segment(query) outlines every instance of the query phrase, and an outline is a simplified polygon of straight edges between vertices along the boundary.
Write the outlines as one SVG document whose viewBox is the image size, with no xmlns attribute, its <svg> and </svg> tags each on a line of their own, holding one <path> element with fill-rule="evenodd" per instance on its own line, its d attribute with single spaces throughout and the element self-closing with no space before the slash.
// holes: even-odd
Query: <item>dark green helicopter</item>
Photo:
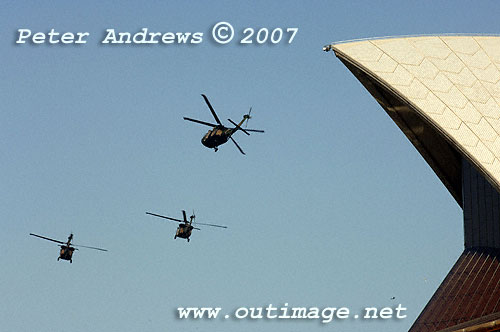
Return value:
<svg viewBox="0 0 500 332">
<path fill-rule="evenodd" d="M 103 251 L 108 251 L 105 249 L 81 245 L 77 245 L 71 244 L 71 242 L 73 238 L 73 234 L 71 233 L 68 238 L 67 242 L 65 242 L 53 239 L 43 236 L 31 233 L 29 235 L 34 236 L 43 239 L 61 244 L 60 247 L 60 252 L 59 256 L 57 260 L 59 261 L 60 259 L 67 260 L 71 263 L 72 263 L 72 256 L 74 251 L 79 249 L 73 247 L 81 247 L 85 248 L 98 250 Z"/>
<path fill-rule="evenodd" d="M 212 114 L 217 124 L 210 123 L 186 117 L 183 119 L 208 126 L 213 127 L 213 129 L 209 130 L 204 136 L 201 141 L 203 145 L 208 148 L 212 148 L 216 151 L 218 151 L 218 146 L 226 143 L 230 138 L 241 153 L 245 154 L 240 147 L 232 137 L 232 136 L 236 131 L 240 130 L 247 135 L 251 134 L 248 132 L 255 132 L 264 133 L 263 130 L 248 129 L 244 129 L 241 127 L 245 121 L 248 121 L 251 117 L 250 115 L 252 108 L 250 108 L 249 113 L 244 115 L 242 120 L 237 124 L 229 118 L 228 121 L 236 127 L 230 128 L 224 126 L 219 119 L 208 99 L 203 93 L 202 95 Z"/>
<path fill-rule="evenodd" d="M 177 222 L 179 223 L 175 234 L 174 239 L 179 238 L 177 237 L 186 239 L 189 243 L 191 234 L 193 229 L 200 230 L 200 228 L 194 227 L 193 224 L 194 223 L 197 225 L 203 225 L 207 226 L 223 228 L 227 228 L 227 226 L 215 225 L 216 224 L 198 223 L 194 222 L 195 218 L 194 211 L 190 218 L 188 222 L 185 210 L 182 210 L 183 216 L 183 220 L 178 219 L 157 214 L 146 212 L 146 214 L 158 217 Z"/>
</svg>

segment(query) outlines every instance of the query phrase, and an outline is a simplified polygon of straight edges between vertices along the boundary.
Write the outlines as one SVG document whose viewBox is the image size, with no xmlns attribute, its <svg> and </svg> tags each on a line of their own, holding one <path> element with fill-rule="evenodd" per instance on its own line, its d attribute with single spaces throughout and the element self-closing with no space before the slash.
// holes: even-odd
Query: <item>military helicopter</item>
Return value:
<svg viewBox="0 0 500 332">
<path fill-rule="evenodd" d="M 108 251 L 105 249 L 101 249 L 101 248 L 79 245 L 71 245 L 71 242 L 73 238 L 73 234 L 71 233 L 68 238 L 67 242 L 56 240 L 46 237 L 31 233 L 30 234 L 30 235 L 61 244 L 60 254 L 57 260 L 63 259 L 64 260 L 69 260 L 71 264 L 72 262 L 72 257 L 74 250 L 78 250 L 79 249 L 73 247 L 79 247 L 93 249 L 103 251 Z"/>
<path fill-rule="evenodd" d="M 178 238 L 177 237 L 186 239 L 189 243 L 191 234 L 193 229 L 200 230 L 200 228 L 195 227 L 191 224 L 210 226 L 212 227 L 227 228 L 227 226 L 215 225 L 216 224 L 198 223 L 194 222 L 195 218 L 194 211 L 190 218 L 189 222 L 187 219 L 185 210 L 182 210 L 183 216 L 183 220 L 178 219 L 165 216 L 148 212 L 146 214 L 178 222 L 179 222 L 174 239 Z"/>
<path fill-rule="evenodd" d="M 203 93 L 202 95 L 212 114 L 217 124 L 210 123 L 186 117 L 183 119 L 208 126 L 213 127 L 213 129 L 209 130 L 203 137 L 201 141 L 203 145 L 209 148 L 213 148 L 217 153 L 218 149 L 218 146 L 224 144 L 230 139 L 231 139 L 241 153 L 245 155 L 242 149 L 232 137 L 232 136 L 236 131 L 240 130 L 247 135 L 251 134 L 248 132 L 255 132 L 264 133 L 263 130 L 248 129 L 244 129 L 241 127 L 245 121 L 249 122 L 248 121 L 251 117 L 250 115 L 252 108 L 250 108 L 249 113 L 244 115 L 242 120 L 237 124 L 230 119 L 227 120 L 236 127 L 230 128 L 224 126 L 219 119 L 208 99 Z"/>
</svg>

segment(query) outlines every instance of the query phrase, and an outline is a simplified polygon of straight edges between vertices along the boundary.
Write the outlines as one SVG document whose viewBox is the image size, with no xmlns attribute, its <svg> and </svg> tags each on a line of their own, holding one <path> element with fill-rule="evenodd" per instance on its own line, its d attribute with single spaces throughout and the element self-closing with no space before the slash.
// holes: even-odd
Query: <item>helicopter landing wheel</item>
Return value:
<svg viewBox="0 0 500 332">
<path fill-rule="evenodd" d="M 216 146 L 214 149 L 214 152 L 217 152 L 218 150 L 218 148 Z"/>
<path fill-rule="evenodd" d="M 178 238 L 176 237 L 178 236 L 174 236 L 174 239 Z"/>
<path fill-rule="evenodd" d="M 72 260 L 70 260 L 70 263 L 72 263 Z"/>
<path fill-rule="evenodd" d="M 191 240 L 188 238 L 187 241 L 188 242 Z"/>
</svg>

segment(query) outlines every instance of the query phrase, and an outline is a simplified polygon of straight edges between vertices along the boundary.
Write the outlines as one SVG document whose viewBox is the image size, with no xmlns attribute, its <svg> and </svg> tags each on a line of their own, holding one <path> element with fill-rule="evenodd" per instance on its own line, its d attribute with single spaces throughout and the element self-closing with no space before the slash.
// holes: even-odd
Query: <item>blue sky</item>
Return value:
<svg viewBox="0 0 500 332">
<path fill-rule="evenodd" d="M 4 64 L 0 70 L 1 225 L 0 327 L 9 331 L 177 331 L 316 331 L 330 329 L 337 331 L 407 331 L 463 250 L 462 211 L 423 159 L 366 90 L 333 55 L 322 52 L 322 46 L 334 41 L 394 35 L 456 33 L 498 33 L 498 4 L 492 1 L 420 2 L 309 1 L 267 2 L 202 1 L 138 2 L 81 1 L 25 2 L 4 1 L 0 6 L 0 50 Z M 354 313 L 367 306 L 393 307 L 400 303 L 407 308 L 407 319 L 367 321 L 349 319 L 324 325 L 315 321 L 179 320 L 174 317 L 177 306 L 218 306 L 228 313 L 242 306 L 284 306 L 349 307 Z M 222 121 L 237 120 L 253 106 L 249 127 L 267 130 L 265 134 L 234 134 L 246 157 L 228 142 L 215 153 L 199 143 L 208 128 L 181 120 L 183 116 L 213 121 L 200 93 L 207 95 Z M 292 44 L 263 45 L 215 44 L 208 39 L 211 27 L 219 21 L 231 22 L 239 36 L 244 28 L 299 28 Z M 197 45 L 100 45 L 106 28 L 135 33 L 142 28 L 160 32 L 204 32 L 204 41 Z M 17 30 L 24 28 L 34 31 L 89 32 L 87 45 L 15 45 Z M 197 221 L 227 225 L 229 229 L 204 228 L 193 235 L 190 243 L 173 239 L 176 224 L 145 215 L 146 210 L 181 218 L 181 210 L 196 211 Z M 108 248 L 108 253 L 82 249 L 75 253 L 73 263 L 57 262 L 58 246 L 27 235 L 32 232 L 63 240 L 73 231 L 75 243 Z"/>
</svg>

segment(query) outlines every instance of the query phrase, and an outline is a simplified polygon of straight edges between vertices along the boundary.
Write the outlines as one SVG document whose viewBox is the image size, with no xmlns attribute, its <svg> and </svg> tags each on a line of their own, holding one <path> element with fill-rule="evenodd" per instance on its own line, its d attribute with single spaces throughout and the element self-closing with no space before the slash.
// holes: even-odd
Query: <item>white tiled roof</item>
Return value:
<svg viewBox="0 0 500 332">
<path fill-rule="evenodd" d="M 500 37 L 490 36 L 427 36 L 421 37 L 396 38 L 359 41 L 332 45 L 333 49 L 344 54 L 366 71 L 389 86 L 412 105 L 425 118 L 437 128 L 463 154 L 470 160 L 500 189 Z"/>
</svg>

